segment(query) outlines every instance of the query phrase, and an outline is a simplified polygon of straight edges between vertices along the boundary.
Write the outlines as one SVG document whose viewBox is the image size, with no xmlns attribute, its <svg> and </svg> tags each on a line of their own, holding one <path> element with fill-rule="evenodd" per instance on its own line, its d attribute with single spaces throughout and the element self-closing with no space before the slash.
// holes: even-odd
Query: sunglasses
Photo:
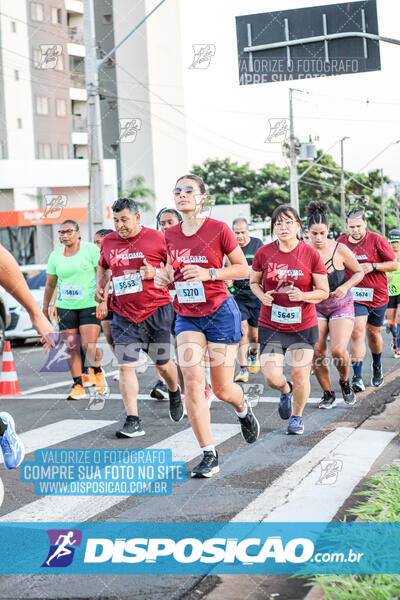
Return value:
<svg viewBox="0 0 400 600">
<path fill-rule="evenodd" d="M 58 233 L 60 236 L 67 235 L 71 235 L 77 230 L 71 229 L 67 229 L 69 230 L 59 230 Z"/>
<path fill-rule="evenodd" d="M 193 186 L 185 186 L 184 188 L 176 187 L 173 191 L 174 194 L 176 195 L 180 195 L 182 191 L 186 192 L 187 193 L 192 193 L 193 191 Z"/>
</svg>

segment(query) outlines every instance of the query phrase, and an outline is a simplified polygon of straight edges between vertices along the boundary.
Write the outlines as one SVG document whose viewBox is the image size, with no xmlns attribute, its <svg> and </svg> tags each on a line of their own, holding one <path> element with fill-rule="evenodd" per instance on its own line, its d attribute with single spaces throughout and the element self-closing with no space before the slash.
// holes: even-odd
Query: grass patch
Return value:
<svg viewBox="0 0 400 600">
<path fill-rule="evenodd" d="M 311 585 L 319 585 L 324 591 L 327 600 L 400 600 L 400 574 L 375 574 L 373 575 L 316 575 L 311 578 Z M 349 511 L 349 513 L 364 521 L 369 522 L 393 522 L 400 521 L 400 464 L 395 463 L 387 466 L 366 483 L 368 490 L 354 494 L 368 499 Z"/>
</svg>

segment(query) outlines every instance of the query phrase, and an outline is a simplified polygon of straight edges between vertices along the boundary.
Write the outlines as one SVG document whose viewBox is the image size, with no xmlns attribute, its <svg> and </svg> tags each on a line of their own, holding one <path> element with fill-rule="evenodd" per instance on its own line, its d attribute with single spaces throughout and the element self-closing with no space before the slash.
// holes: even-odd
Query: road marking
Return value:
<svg viewBox="0 0 400 600">
<path fill-rule="evenodd" d="M 36 522 L 47 522 L 50 516 L 52 521 L 69 522 L 83 522 L 101 513 L 126 500 L 129 496 L 46 496 L 0 517 L 0 521 L 13 522 L 31 521 Z M 200 450 L 191 428 L 188 428 L 169 437 L 150 447 L 150 449 L 172 449 L 174 461 L 189 461 L 200 455 Z M 212 424 L 215 446 L 220 444 L 239 433 L 241 426 L 234 424 Z M 127 440 L 127 447 L 132 447 L 133 440 Z"/>
<path fill-rule="evenodd" d="M 273 511 L 263 520 L 270 522 L 305 522 L 309 521 L 316 522 L 330 522 L 362 478 L 366 476 L 375 461 L 390 442 L 398 433 L 390 432 L 356 429 L 348 438 L 326 457 L 327 461 L 337 459 L 342 461 L 342 467 L 338 474 L 336 484 L 318 484 L 321 474 L 321 468 L 318 464 L 301 483 L 289 496 L 286 503 Z"/>
<path fill-rule="evenodd" d="M 29 389 L 21 393 L 24 396 L 29 395 L 34 393 L 48 390 L 65 386 L 71 386 L 71 377 L 69 380 L 58 382 L 51 383 L 44 386 L 37 387 Z M 104 374 L 107 376 L 105 377 L 110 377 L 120 372 L 119 370 L 115 370 Z"/>
<path fill-rule="evenodd" d="M 66 419 L 19 434 L 24 444 L 26 454 L 33 452 L 36 450 L 54 445 L 70 439 L 110 425 L 117 422 L 112 420 L 96 420 Z M 0 456 L 0 463 L 4 461 Z"/>
<path fill-rule="evenodd" d="M 36 399 L 50 399 L 54 400 L 61 399 L 66 399 L 66 393 L 62 394 L 44 393 L 31 394 L 27 395 L 23 392 L 23 399 L 31 400 Z M 279 397 L 269 397 L 261 397 L 257 400 L 261 404 L 266 403 L 278 403 Z M 147 394 L 138 394 L 138 400 L 150 400 L 158 402 L 164 402 L 169 400 L 167 399 L 161 400 L 152 398 Z M 318 404 L 321 400 L 321 398 L 308 398 L 307 404 L 313 405 Z M 106 397 L 113 400 L 122 399 L 121 394 L 115 393 L 117 394 L 111 394 Z M 21 396 L 16 397 L 10 396 L 2 396 L 2 398 L 10 399 L 15 398 L 21 400 Z M 336 404 L 344 404 L 343 399 L 336 397 Z M 217 398 L 213 398 L 213 402 L 224 402 Z M 253 406 L 257 406 L 257 402 L 252 405 Z M 89 400 L 89 391 L 87 393 L 88 398 Z"/>
<path fill-rule="evenodd" d="M 397 433 L 385 432 L 339 427 L 329 434 L 309 451 L 306 455 L 286 469 L 284 473 L 252 502 L 232 519 L 233 522 L 259 522 L 263 521 L 274 522 L 299 522 L 325 522 L 330 521 L 342 505 L 361 478 L 367 474 L 373 463 Z M 334 485 L 316 484 L 321 474 L 320 461 L 338 459 L 342 461 L 342 468 Z"/>
</svg>

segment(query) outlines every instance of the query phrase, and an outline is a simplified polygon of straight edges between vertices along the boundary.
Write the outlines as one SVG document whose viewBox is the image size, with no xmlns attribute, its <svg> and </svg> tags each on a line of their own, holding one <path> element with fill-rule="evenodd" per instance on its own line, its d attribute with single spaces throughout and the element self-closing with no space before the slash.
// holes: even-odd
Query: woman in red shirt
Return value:
<svg viewBox="0 0 400 600">
<path fill-rule="evenodd" d="M 177 339 L 178 362 L 183 374 L 187 412 L 192 427 L 203 453 L 203 459 L 192 471 L 192 477 L 210 477 L 219 471 L 218 457 L 213 440 L 210 422 L 210 412 L 204 395 L 205 379 L 205 355 L 208 350 L 213 391 L 218 398 L 232 405 L 239 419 L 243 438 L 249 443 L 255 442 L 259 434 L 259 423 L 245 401 L 242 388 L 233 382 L 235 360 L 241 335 L 241 318 L 238 306 L 227 290 L 224 281 L 244 277 L 248 271 L 247 262 L 234 235 L 225 223 L 206 217 L 202 212 L 207 194 L 203 180 L 195 175 L 185 175 L 177 180 L 173 191 L 177 210 L 182 214 L 183 221 L 165 231 L 168 254 L 167 269 L 162 264 L 154 280 L 155 287 L 164 287 L 174 280 L 176 292 L 173 307 L 177 314 L 175 328 Z M 230 266 L 223 268 L 224 255 L 229 256 Z"/>
<path fill-rule="evenodd" d="M 271 218 L 271 230 L 277 239 L 256 251 L 252 266 L 251 289 L 262 303 L 259 320 L 259 339 L 263 374 L 267 384 L 281 392 L 278 411 L 281 419 L 290 419 L 287 430 L 288 434 L 302 434 L 304 430 L 302 415 L 310 390 L 310 371 L 315 344 L 318 340 L 318 328 L 315 304 L 327 298 L 329 294 L 329 288 L 326 268 L 317 250 L 297 238 L 302 225 L 298 214 L 291 206 L 283 205 L 275 209 Z M 284 357 L 287 349 L 291 351 L 292 381 L 287 381 L 283 373 Z"/>
</svg>

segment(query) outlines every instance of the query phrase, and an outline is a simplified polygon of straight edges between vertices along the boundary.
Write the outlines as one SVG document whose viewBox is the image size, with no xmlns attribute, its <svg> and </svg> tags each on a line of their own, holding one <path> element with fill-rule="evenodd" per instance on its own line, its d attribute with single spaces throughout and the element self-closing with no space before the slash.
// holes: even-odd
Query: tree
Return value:
<svg viewBox="0 0 400 600">
<path fill-rule="evenodd" d="M 150 211 L 152 207 L 145 199 L 150 197 L 150 198 L 154 199 L 155 195 L 154 191 L 149 188 L 145 187 L 145 177 L 141 175 L 137 175 L 128 180 L 126 188 L 125 197 L 134 199 L 139 208 L 146 211 Z"/>
<path fill-rule="evenodd" d="M 290 175 L 288 166 L 280 167 L 270 163 L 257 170 L 251 169 L 248 163 L 240 165 L 227 159 L 206 159 L 202 165 L 194 165 L 191 172 L 203 178 L 211 195 L 215 197 L 216 204 L 241 203 L 250 202 L 252 218 L 264 220 L 266 216 L 270 216 L 277 205 L 290 203 Z M 312 200 L 323 200 L 328 204 L 330 225 L 334 235 L 341 233 L 340 168 L 330 155 L 320 156 L 324 153 L 319 149 L 316 158 L 321 158 L 298 183 L 300 215 L 305 220 L 306 205 Z M 370 229 L 381 232 L 380 190 L 381 186 L 379 169 L 366 174 L 358 174 L 346 186 L 346 211 L 352 206 L 365 208 Z M 394 198 L 389 198 L 385 205 L 386 231 L 397 226 L 394 211 Z M 298 175 L 304 172 L 311 164 L 307 161 L 298 161 Z M 349 179 L 355 174 L 345 171 L 345 180 Z M 385 177 L 384 182 L 389 183 L 390 179 Z"/>
</svg>

